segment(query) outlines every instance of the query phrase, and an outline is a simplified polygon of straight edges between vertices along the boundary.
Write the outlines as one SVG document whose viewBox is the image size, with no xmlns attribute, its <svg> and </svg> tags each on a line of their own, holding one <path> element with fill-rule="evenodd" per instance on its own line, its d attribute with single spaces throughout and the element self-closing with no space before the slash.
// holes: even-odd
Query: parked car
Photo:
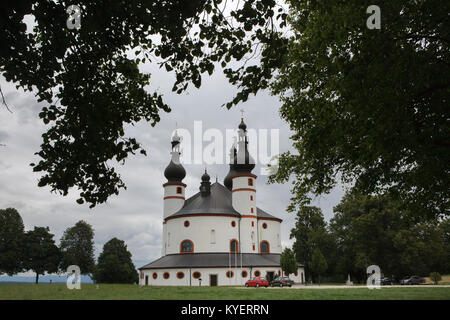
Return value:
<svg viewBox="0 0 450 320">
<path fill-rule="evenodd" d="M 425 279 L 419 276 L 410 276 L 412 277 L 407 277 L 401 280 L 400 283 L 402 285 L 419 285 L 425 282 Z"/>
<path fill-rule="evenodd" d="M 269 282 L 263 277 L 254 277 L 247 281 L 246 280 L 245 286 L 248 287 L 267 287 L 269 286 Z"/>
<path fill-rule="evenodd" d="M 381 286 L 382 285 L 392 285 L 394 283 L 393 279 L 392 279 L 388 277 L 384 277 L 380 279 Z"/>
<path fill-rule="evenodd" d="M 288 277 L 277 277 L 276 279 L 272 280 L 270 284 L 272 287 L 277 286 L 281 287 L 286 286 L 287 286 L 291 287 L 294 283 L 295 282 Z"/>
</svg>

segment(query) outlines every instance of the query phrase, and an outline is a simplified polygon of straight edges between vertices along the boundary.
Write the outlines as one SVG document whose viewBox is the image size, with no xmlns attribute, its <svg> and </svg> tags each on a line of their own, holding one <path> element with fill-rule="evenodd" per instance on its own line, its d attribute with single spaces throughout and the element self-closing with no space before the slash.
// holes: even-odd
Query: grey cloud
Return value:
<svg viewBox="0 0 450 320">
<path fill-rule="evenodd" d="M 162 230 L 164 170 L 170 159 L 170 135 L 177 121 L 178 126 L 192 130 L 194 120 L 203 120 L 203 129 L 216 128 L 222 131 L 236 128 L 240 120 L 240 108 L 245 109 L 245 120 L 249 128 L 280 128 L 280 152 L 291 150 L 289 137 L 291 133 L 287 124 L 279 118 L 278 110 L 280 105 L 278 99 L 264 92 L 252 98 L 246 103 L 228 110 L 219 106 L 232 98 L 237 89 L 229 85 L 223 75 L 216 73 L 210 78 L 204 77 L 202 90 L 190 89 L 188 94 L 178 95 L 171 92 L 172 75 L 158 69 L 152 76 L 152 84 L 149 89 L 158 89 L 172 108 L 172 113 L 161 113 L 161 121 L 154 127 L 143 121 L 133 125 L 126 126 L 126 135 L 135 137 L 149 153 L 147 157 L 140 155 L 130 156 L 123 166 L 114 164 L 127 186 L 127 190 L 122 190 L 118 196 L 110 198 L 106 204 L 99 205 L 93 209 L 75 203 L 78 194 L 74 190 L 66 197 L 50 193 L 49 188 L 37 188 L 38 174 L 33 173 L 29 163 L 39 160 L 33 153 L 39 150 L 41 135 L 46 129 L 38 117 L 39 110 L 44 105 L 36 103 L 33 95 L 17 91 L 13 86 L 1 80 L 2 91 L 6 93 L 13 110 L 12 114 L 0 109 L 0 141 L 5 138 L 8 147 L 0 147 L 0 208 L 16 207 L 22 216 L 27 230 L 37 226 L 49 226 L 58 242 L 66 228 L 72 226 L 79 220 L 84 220 L 91 224 L 95 230 L 95 242 L 96 256 L 100 253 L 105 242 L 115 237 L 125 241 L 137 267 L 159 257 L 161 250 L 161 234 Z M 266 185 L 267 177 L 259 176 L 257 200 L 260 207 L 283 219 L 282 230 L 282 243 L 285 247 L 293 242 L 289 238 L 290 230 L 294 225 L 295 216 L 285 212 L 290 200 L 290 184 L 276 185 Z M 191 164 L 185 166 L 187 175 L 184 181 L 187 185 L 187 197 L 198 192 L 200 177 L 204 169 L 202 165 Z M 332 215 L 332 208 L 341 198 L 342 192 L 337 189 L 330 194 L 315 201 L 322 209 L 328 220 Z M 228 172 L 228 165 L 210 165 L 207 169 L 214 181 L 216 174 L 220 183 Z M 154 67 L 146 69 L 154 71 Z M 225 156 L 229 150 L 224 150 Z M 259 167 L 254 171 L 259 173 Z"/>
</svg>

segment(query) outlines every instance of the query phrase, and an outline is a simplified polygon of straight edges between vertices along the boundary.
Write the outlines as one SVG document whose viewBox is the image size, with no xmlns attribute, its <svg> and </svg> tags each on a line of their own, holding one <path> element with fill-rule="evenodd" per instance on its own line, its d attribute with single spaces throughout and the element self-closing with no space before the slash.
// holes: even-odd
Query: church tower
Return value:
<svg viewBox="0 0 450 320">
<path fill-rule="evenodd" d="M 256 206 L 256 181 L 257 176 L 251 173 L 255 166 L 255 162 L 249 153 L 248 146 L 247 127 L 242 117 L 239 125 L 238 138 L 238 149 L 230 166 L 230 171 L 232 175 L 231 180 L 232 202 L 233 208 L 241 214 L 240 229 L 240 235 L 241 239 L 240 248 L 242 253 L 258 253 L 259 249 L 257 235 L 258 237 L 258 230 Z"/>
<path fill-rule="evenodd" d="M 186 172 L 180 161 L 180 146 L 181 140 L 176 130 L 171 142 L 172 148 L 171 157 L 171 161 L 164 171 L 164 175 L 168 181 L 163 186 L 164 190 L 163 219 L 165 219 L 182 208 L 185 202 L 185 192 L 186 184 L 182 183 L 182 180 L 186 177 Z M 167 234 L 165 223 L 163 221 L 163 239 L 162 254 L 165 255 L 166 249 L 169 244 L 170 238 L 170 234 Z"/>
</svg>

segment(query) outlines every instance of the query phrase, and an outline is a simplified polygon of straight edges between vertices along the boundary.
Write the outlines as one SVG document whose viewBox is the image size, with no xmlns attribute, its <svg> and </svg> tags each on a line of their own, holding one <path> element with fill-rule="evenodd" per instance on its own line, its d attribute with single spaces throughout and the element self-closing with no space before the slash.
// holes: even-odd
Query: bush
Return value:
<svg viewBox="0 0 450 320">
<path fill-rule="evenodd" d="M 431 280 L 437 285 L 440 280 L 442 279 L 441 275 L 437 272 L 431 272 L 430 275 L 429 274 Z"/>
<path fill-rule="evenodd" d="M 270 283 L 275 277 L 273 272 L 267 272 L 265 277 L 268 282 Z"/>
</svg>

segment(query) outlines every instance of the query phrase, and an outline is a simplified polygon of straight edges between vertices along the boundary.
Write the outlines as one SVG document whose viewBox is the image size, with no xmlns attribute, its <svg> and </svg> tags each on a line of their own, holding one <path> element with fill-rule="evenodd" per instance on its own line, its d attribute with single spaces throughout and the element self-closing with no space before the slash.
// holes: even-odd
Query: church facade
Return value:
<svg viewBox="0 0 450 320">
<path fill-rule="evenodd" d="M 164 185 L 164 201 L 162 257 L 140 268 L 140 285 L 173 286 L 197 286 L 202 285 L 211 286 L 244 285 L 246 281 L 255 276 L 265 276 L 270 273 L 275 276 L 283 274 L 280 265 L 280 255 L 282 251 L 280 228 L 282 220 L 257 207 L 256 175 L 251 172 L 255 166 L 254 161 L 248 151 L 247 125 L 241 120 L 238 132 L 238 142 L 230 151 L 230 169 L 222 185 L 218 182 L 210 183 L 210 176 L 205 172 L 201 178 L 200 191 L 186 200 L 186 185 L 182 181 L 187 174 L 180 162 L 180 138 L 176 132 L 172 140 L 171 160 L 164 173 L 167 181 Z M 303 266 L 299 266 L 299 270 L 288 276 L 298 283 L 303 283 L 305 278 Z"/>
</svg>

